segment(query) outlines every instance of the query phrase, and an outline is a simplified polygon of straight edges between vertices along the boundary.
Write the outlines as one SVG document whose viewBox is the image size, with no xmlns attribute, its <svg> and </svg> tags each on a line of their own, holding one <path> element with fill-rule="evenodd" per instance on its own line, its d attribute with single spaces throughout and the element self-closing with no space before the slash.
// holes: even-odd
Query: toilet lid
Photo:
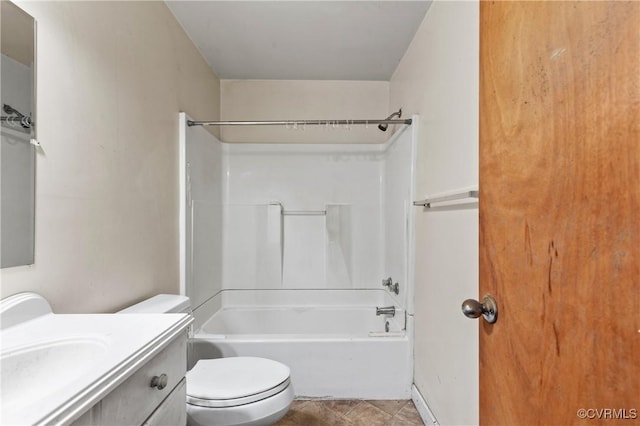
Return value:
<svg viewBox="0 0 640 426">
<path fill-rule="evenodd" d="M 267 398 L 284 390 L 289 384 L 290 369 L 285 365 L 275 361 L 256 357 L 233 357 L 229 358 L 199 360 L 193 368 L 186 374 L 187 380 L 187 403 L 207 407 L 226 407 L 246 404 Z"/>
</svg>

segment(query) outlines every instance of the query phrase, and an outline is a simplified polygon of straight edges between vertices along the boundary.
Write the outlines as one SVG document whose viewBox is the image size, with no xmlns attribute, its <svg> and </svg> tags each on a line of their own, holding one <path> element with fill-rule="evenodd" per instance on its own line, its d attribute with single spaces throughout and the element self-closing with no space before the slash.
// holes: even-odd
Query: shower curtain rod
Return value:
<svg viewBox="0 0 640 426">
<path fill-rule="evenodd" d="M 187 122 L 188 126 L 236 126 L 259 125 L 282 125 L 295 126 L 316 125 L 335 126 L 346 125 L 344 126 L 357 125 L 398 124 L 412 125 L 412 119 L 399 119 L 355 120 L 297 120 L 275 121 L 196 121 L 188 120 Z"/>
</svg>

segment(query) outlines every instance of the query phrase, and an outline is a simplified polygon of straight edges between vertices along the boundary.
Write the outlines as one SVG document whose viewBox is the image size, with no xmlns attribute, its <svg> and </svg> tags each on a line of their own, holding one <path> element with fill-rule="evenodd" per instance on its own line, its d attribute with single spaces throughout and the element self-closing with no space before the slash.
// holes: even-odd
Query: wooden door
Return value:
<svg viewBox="0 0 640 426">
<path fill-rule="evenodd" d="M 498 321 L 492 325 L 480 321 L 480 417 L 482 425 L 640 424 L 640 2 L 541 2 L 482 2 L 480 8 L 480 295 L 494 294 L 499 307 Z"/>
</svg>

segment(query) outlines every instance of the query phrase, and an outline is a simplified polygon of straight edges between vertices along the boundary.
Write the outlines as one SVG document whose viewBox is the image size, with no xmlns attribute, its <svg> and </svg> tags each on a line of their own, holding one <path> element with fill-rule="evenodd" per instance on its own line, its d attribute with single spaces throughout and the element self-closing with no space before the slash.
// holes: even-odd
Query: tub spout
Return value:
<svg viewBox="0 0 640 426">
<path fill-rule="evenodd" d="M 376 307 L 376 316 L 385 315 L 395 316 L 395 307 L 393 306 L 389 306 L 387 307 Z"/>
</svg>

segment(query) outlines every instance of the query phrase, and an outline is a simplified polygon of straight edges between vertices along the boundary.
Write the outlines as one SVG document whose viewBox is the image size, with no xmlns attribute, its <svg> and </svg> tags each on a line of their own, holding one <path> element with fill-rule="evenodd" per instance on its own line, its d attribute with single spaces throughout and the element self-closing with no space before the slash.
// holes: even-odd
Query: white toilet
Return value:
<svg viewBox="0 0 640 426">
<path fill-rule="evenodd" d="M 187 424 L 191 426 L 268 426 L 274 424 L 286 414 L 294 398 L 293 387 L 290 382 L 290 368 L 276 361 L 254 357 L 230 357 L 217 359 L 203 359 L 198 361 L 186 375 L 187 387 Z M 158 295 L 119 312 L 122 313 L 190 313 L 190 302 L 188 297 L 175 295 Z"/>
</svg>

